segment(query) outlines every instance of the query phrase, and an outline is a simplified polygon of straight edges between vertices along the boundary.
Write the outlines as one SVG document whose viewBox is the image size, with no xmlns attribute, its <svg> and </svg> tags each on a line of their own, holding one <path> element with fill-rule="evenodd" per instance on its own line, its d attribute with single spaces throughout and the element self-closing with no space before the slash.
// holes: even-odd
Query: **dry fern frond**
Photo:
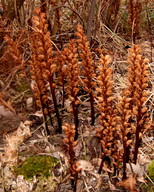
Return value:
<svg viewBox="0 0 154 192">
<path fill-rule="evenodd" d="M 94 125 L 95 119 L 94 102 L 94 90 L 95 84 L 94 79 L 95 75 L 94 68 L 94 64 L 93 62 L 91 53 L 90 48 L 89 42 L 88 42 L 81 25 L 78 25 L 77 28 L 77 32 L 75 33 L 77 37 L 77 41 L 79 53 L 79 55 L 82 61 L 81 62 L 81 71 L 83 87 L 89 94 L 91 105 L 91 124 Z"/>
</svg>

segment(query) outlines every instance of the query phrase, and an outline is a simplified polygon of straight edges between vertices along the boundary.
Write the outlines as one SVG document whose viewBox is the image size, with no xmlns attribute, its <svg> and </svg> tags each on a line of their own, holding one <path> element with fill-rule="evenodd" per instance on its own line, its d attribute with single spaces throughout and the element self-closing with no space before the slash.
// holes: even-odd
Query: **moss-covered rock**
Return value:
<svg viewBox="0 0 154 192">
<path fill-rule="evenodd" d="M 58 161 L 57 159 L 51 156 L 42 156 L 36 155 L 38 156 L 31 156 L 27 158 L 26 159 L 26 160 L 21 163 L 19 167 L 17 167 L 14 169 L 16 174 L 18 175 L 22 175 L 26 178 L 24 179 L 30 179 L 34 177 L 32 176 L 40 177 L 38 176 L 47 178 L 52 175 L 52 171 L 53 167 L 57 165 Z"/>
</svg>

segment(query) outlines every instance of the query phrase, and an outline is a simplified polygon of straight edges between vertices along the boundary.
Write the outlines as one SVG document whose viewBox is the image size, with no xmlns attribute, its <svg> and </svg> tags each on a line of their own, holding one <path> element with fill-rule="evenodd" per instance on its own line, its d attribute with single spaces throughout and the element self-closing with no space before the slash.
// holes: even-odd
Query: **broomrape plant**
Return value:
<svg viewBox="0 0 154 192">
<path fill-rule="evenodd" d="M 77 144 L 80 133 L 78 129 L 79 125 L 79 109 L 80 103 L 78 97 L 80 93 L 80 90 L 85 90 L 88 94 L 88 98 L 90 99 L 91 115 L 91 125 L 95 124 L 96 108 L 99 114 L 99 121 L 100 127 L 96 129 L 96 135 L 99 139 L 101 150 L 101 158 L 102 160 L 99 169 L 99 173 L 101 173 L 105 160 L 109 159 L 111 163 L 109 165 L 114 167 L 114 175 L 122 168 L 123 170 L 123 179 L 126 179 L 126 163 L 137 163 L 138 150 L 141 143 L 142 134 L 151 128 L 147 105 L 146 104 L 149 94 L 147 90 L 149 80 L 148 73 L 148 60 L 142 57 L 140 46 L 135 44 L 129 49 L 128 62 L 129 65 L 126 83 L 126 87 L 118 98 L 115 98 L 115 94 L 113 76 L 112 61 L 110 55 L 101 55 L 96 68 L 94 65 L 94 60 L 90 48 L 89 42 L 88 42 L 81 25 L 77 25 L 76 39 L 71 39 L 64 49 L 58 51 L 58 54 L 54 54 L 53 47 L 50 38 L 50 33 L 48 30 L 48 26 L 46 17 L 46 13 L 41 11 L 41 8 L 37 8 L 34 12 L 33 20 L 33 30 L 29 32 L 31 55 L 29 62 L 30 65 L 31 79 L 35 81 L 33 91 L 37 107 L 41 109 L 44 119 L 46 131 L 49 136 L 50 132 L 47 122 L 47 116 L 50 120 L 52 126 L 53 124 L 52 114 L 55 113 L 57 120 L 58 128 L 55 126 L 55 133 L 60 133 L 64 132 L 65 137 L 63 141 L 66 145 L 69 156 L 69 172 L 71 176 L 72 185 L 75 191 L 79 171 L 77 167 L 74 149 Z M 74 125 L 66 123 L 62 126 L 62 121 L 59 110 L 59 103 L 56 96 L 56 91 L 60 90 L 59 86 L 62 86 L 63 94 L 62 105 L 65 109 L 64 102 L 64 96 L 66 91 L 66 97 L 71 101 L 71 111 L 73 115 Z M 8 46 L 15 61 L 19 63 L 23 64 L 22 57 L 18 48 L 16 55 L 11 47 L 13 45 L 13 41 L 12 39 Z M 137 30 L 133 37 L 136 38 Z M 53 104 L 54 109 L 51 108 Z"/>
</svg>

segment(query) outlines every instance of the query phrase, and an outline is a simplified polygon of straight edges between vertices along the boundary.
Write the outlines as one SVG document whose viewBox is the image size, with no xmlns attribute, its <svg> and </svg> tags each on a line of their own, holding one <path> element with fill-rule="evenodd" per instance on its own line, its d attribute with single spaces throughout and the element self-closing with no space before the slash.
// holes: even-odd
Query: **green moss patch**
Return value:
<svg viewBox="0 0 154 192">
<path fill-rule="evenodd" d="M 149 177 L 153 180 L 154 180 L 154 160 L 152 160 L 148 167 L 148 169 L 147 169 Z"/>
<path fill-rule="evenodd" d="M 58 161 L 59 160 L 51 156 L 40 156 L 36 155 L 38 156 L 33 156 L 26 158 L 26 160 L 22 162 L 20 166 L 14 169 L 16 174 L 19 175 L 23 175 L 26 179 L 30 179 L 34 177 L 32 176 L 41 176 L 47 178 L 52 175 L 52 171 L 55 166 L 57 165 Z"/>
</svg>

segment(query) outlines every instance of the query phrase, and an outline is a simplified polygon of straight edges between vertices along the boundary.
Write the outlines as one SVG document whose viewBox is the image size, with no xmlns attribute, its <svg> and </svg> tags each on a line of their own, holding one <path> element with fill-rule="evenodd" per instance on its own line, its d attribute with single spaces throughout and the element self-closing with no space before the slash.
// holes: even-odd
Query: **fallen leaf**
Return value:
<svg viewBox="0 0 154 192">
<path fill-rule="evenodd" d="M 117 183 L 117 186 L 120 186 L 126 189 L 127 190 L 129 190 L 131 192 L 139 192 L 137 188 L 136 190 L 136 183 L 137 185 L 136 177 L 135 179 L 133 175 L 130 175 L 128 178 Z"/>
<path fill-rule="evenodd" d="M 108 183 L 111 191 L 119 191 L 119 189 L 118 189 L 112 184 L 110 180 L 109 179 Z"/>
<path fill-rule="evenodd" d="M 141 177 L 137 177 L 137 181 L 144 183 L 146 183 L 146 180 L 145 182 L 144 177 L 140 176 Z"/>
<path fill-rule="evenodd" d="M 109 173 L 113 173 L 114 172 L 110 169 L 109 169 L 107 164 L 105 162 L 102 169 L 107 172 Z"/>
<path fill-rule="evenodd" d="M 4 108 L 4 106 L 0 106 L 0 116 L 13 116 L 13 113 L 8 109 Z"/>
<path fill-rule="evenodd" d="M 27 109 L 31 109 L 29 108 L 33 107 L 33 97 L 29 97 L 26 101 L 26 105 Z"/>
<path fill-rule="evenodd" d="M 92 162 L 95 166 L 100 167 L 102 160 L 101 158 L 93 158 Z M 110 173 L 113 173 L 113 170 L 109 169 L 109 168 L 106 162 L 104 162 L 102 169 L 103 170 Z"/>
<path fill-rule="evenodd" d="M 82 147 L 82 143 L 81 142 L 77 142 L 79 143 L 74 147 L 75 156 L 78 157 L 79 157 L 79 156 L 81 152 Z"/>
<path fill-rule="evenodd" d="M 68 112 L 72 109 L 71 105 L 71 101 L 68 99 L 66 99 L 65 102 L 65 108 L 66 108 Z"/>
<path fill-rule="evenodd" d="M 89 162 L 85 160 L 79 160 L 77 161 L 79 164 L 78 168 L 80 168 L 85 171 L 90 171 L 94 170 L 94 166 Z"/>
<path fill-rule="evenodd" d="M 127 176 L 132 175 L 132 173 L 137 174 L 135 175 L 140 177 L 144 175 L 144 172 L 141 167 L 137 162 L 137 164 L 131 163 L 129 164 L 128 162 L 126 165 L 127 169 L 126 170 Z M 133 169 L 133 173 L 132 171 Z"/>
<path fill-rule="evenodd" d="M 138 164 L 144 166 L 142 165 L 146 165 L 151 162 L 150 161 L 150 160 L 148 156 L 147 155 L 139 154 L 138 157 Z"/>
</svg>

